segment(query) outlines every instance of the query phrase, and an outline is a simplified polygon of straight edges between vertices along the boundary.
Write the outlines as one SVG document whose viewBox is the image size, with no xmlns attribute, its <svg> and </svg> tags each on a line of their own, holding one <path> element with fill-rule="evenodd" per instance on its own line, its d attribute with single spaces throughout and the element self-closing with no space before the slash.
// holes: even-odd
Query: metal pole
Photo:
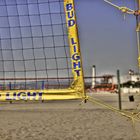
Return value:
<svg viewBox="0 0 140 140">
<path fill-rule="evenodd" d="M 139 9 L 140 7 L 140 0 L 137 0 L 138 6 Z"/>
<path fill-rule="evenodd" d="M 92 67 L 92 88 L 95 88 L 96 82 L 96 66 L 94 64 Z"/>
<path fill-rule="evenodd" d="M 136 27 L 137 25 L 136 30 L 137 34 L 136 32 L 137 36 L 137 42 L 138 56 L 138 72 L 140 75 L 140 16 L 139 13 L 136 17 Z M 137 0 L 137 8 L 139 12 L 140 9 L 140 0 Z"/>
<path fill-rule="evenodd" d="M 121 71 L 117 70 L 117 75 L 118 87 L 118 95 L 119 107 L 120 111 L 122 108 L 121 96 L 121 92 L 120 79 L 120 72 Z"/>
</svg>

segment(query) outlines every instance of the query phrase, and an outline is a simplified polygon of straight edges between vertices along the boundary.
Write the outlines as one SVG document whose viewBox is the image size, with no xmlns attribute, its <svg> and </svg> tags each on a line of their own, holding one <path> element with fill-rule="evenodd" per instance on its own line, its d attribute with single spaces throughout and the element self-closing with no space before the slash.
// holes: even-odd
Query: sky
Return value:
<svg viewBox="0 0 140 140">
<path fill-rule="evenodd" d="M 102 0 L 75 0 L 75 4 L 77 17 L 77 21 L 79 30 L 79 35 L 82 53 L 83 62 L 85 74 L 86 75 L 90 76 L 91 74 L 92 65 L 96 65 L 98 75 L 107 74 L 116 74 L 116 70 L 119 69 L 122 75 L 123 74 L 127 74 L 129 69 L 133 69 L 137 72 L 138 67 L 137 64 L 137 52 L 136 33 L 135 31 L 136 27 L 135 16 L 130 15 L 126 15 L 125 21 L 121 12 L 106 3 Z M 136 5 L 136 3 L 132 0 L 112 0 L 112 2 L 121 6 L 127 6 L 130 8 L 135 9 Z"/>
</svg>

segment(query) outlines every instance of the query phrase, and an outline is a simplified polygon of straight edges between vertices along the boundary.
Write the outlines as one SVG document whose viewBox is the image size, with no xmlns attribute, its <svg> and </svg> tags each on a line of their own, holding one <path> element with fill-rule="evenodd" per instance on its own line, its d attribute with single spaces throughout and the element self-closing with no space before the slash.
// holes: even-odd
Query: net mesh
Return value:
<svg viewBox="0 0 140 140">
<path fill-rule="evenodd" d="M 72 77 L 71 70 L 70 54 L 70 50 L 68 44 L 68 37 L 63 4 L 64 0 L 0 0 L 0 90 L 25 89 L 44 89 L 68 87 L 73 79 L 69 78 Z"/>
</svg>

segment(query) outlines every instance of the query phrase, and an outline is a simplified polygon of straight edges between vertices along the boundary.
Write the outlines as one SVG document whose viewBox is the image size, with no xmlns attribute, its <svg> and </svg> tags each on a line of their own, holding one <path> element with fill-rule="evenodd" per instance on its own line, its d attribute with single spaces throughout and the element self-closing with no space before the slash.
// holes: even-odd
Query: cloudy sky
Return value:
<svg viewBox="0 0 140 140">
<path fill-rule="evenodd" d="M 124 20 L 123 16 L 120 11 L 107 4 L 102 0 L 75 0 L 76 9 L 77 13 L 77 17 L 79 28 L 80 41 L 82 50 L 84 65 L 84 67 L 86 75 L 91 75 L 91 69 L 92 65 L 96 65 L 98 74 L 115 73 L 117 69 L 120 69 L 122 74 L 126 74 L 130 68 L 136 70 L 137 72 L 137 53 L 136 38 L 135 27 L 136 23 L 135 21 L 135 17 L 131 15 L 126 15 L 126 19 Z M 136 5 L 135 4 L 135 0 L 112 0 L 112 2 L 121 6 L 125 5 L 134 9 Z"/>
</svg>

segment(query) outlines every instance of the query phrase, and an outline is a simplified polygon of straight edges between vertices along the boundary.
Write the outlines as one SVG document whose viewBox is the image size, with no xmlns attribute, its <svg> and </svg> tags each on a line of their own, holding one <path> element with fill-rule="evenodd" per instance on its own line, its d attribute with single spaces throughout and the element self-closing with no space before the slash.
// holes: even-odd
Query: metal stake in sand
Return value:
<svg viewBox="0 0 140 140">
<path fill-rule="evenodd" d="M 118 88 L 118 96 L 119 108 L 121 111 L 122 107 L 121 96 L 121 92 L 120 79 L 120 72 L 121 71 L 117 70 L 117 76 Z"/>
</svg>

